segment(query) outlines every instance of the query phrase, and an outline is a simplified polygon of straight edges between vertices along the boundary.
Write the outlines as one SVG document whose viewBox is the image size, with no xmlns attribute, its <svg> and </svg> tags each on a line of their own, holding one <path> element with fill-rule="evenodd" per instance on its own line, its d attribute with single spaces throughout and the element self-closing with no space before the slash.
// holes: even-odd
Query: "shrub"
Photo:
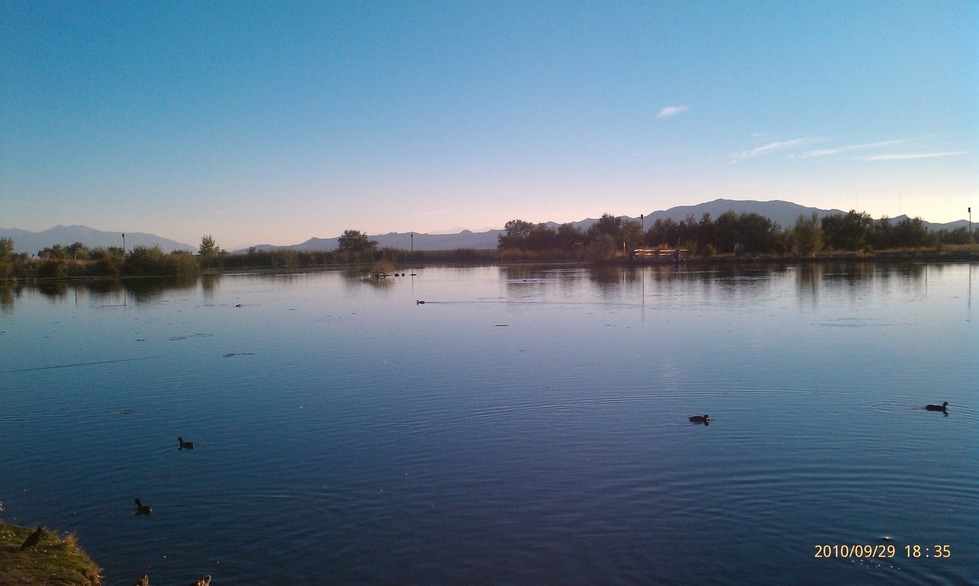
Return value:
<svg viewBox="0 0 979 586">
<path fill-rule="evenodd" d="M 183 251 L 175 251 L 164 258 L 164 274 L 171 276 L 192 276 L 200 273 L 200 264 L 197 258 L 189 252 Z"/>
<path fill-rule="evenodd" d="M 129 276 L 160 276 L 165 274 L 164 254 L 159 247 L 154 245 L 153 247 L 137 246 L 128 253 L 122 266 L 122 274 Z"/>
<path fill-rule="evenodd" d="M 63 258 L 49 258 L 38 265 L 38 276 L 41 278 L 62 278 L 66 277 L 66 264 Z"/>
</svg>

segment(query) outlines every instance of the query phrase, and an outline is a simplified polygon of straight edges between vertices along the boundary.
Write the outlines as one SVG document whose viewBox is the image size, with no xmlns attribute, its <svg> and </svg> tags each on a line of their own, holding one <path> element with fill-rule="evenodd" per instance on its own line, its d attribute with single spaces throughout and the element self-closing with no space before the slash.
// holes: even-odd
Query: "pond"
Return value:
<svg viewBox="0 0 979 586">
<path fill-rule="evenodd" d="M 217 584 L 613 584 L 640 583 L 759 584 L 964 584 L 979 575 L 979 314 L 972 300 L 979 264 L 805 264 L 781 266 L 698 266 L 595 269 L 569 266 L 418 267 L 379 281 L 339 270 L 285 275 L 227 275 L 196 279 L 0 289 L 0 497 L 5 521 L 75 532 L 83 548 L 104 568 L 105 584 L 129 584 L 146 572 L 153 583 L 183 583 L 209 573 Z M 135 497 L 154 510 L 148 517 L 133 514 Z M 924 405 L 948 401 L 948 411 L 927 411 Z M 703 413 L 714 419 L 707 425 L 687 420 Z M 180 450 L 178 436 L 196 446 Z"/>
</svg>

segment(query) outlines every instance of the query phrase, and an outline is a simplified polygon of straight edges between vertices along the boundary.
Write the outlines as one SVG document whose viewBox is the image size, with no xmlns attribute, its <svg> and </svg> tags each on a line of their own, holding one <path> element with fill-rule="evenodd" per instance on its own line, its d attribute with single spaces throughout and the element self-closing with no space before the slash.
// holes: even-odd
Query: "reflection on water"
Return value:
<svg viewBox="0 0 979 586">
<path fill-rule="evenodd" d="M 728 584 L 839 583 L 966 583 L 979 573 L 975 519 L 979 508 L 976 419 L 979 336 L 971 305 L 971 265 L 865 265 L 715 266 L 694 265 L 591 269 L 568 266 L 426 267 L 378 281 L 354 272 L 211 276 L 183 281 L 147 280 L 0 288 L 0 403 L 0 495 L 6 521 L 70 530 L 106 570 L 106 584 L 128 584 L 146 572 L 154 583 L 179 583 L 207 573 L 220 583 L 369 584 L 706 583 Z M 895 545 L 892 558 L 816 558 L 816 545 Z M 948 559 L 908 557 L 904 546 L 949 544 Z M 153 516 L 132 515 L 134 497 L 152 505 Z M 194 439 L 195 450 L 179 450 L 177 436 Z M 946 401 L 948 412 L 929 412 L 924 406 Z M 710 425 L 689 420 L 706 412 Z"/>
<path fill-rule="evenodd" d="M 800 298 L 816 298 L 821 286 L 836 289 L 843 287 L 858 288 L 874 283 L 885 285 L 893 281 L 925 291 L 929 274 L 940 279 L 947 270 L 959 271 L 963 265 L 919 264 L 882 265 L 874 263 L 853 262 L 838 264 L 821 263 L 754 265 L 725 264 L 713 265 L 676 265 L 670 264 L 624 268 L 613 266 L 591 268 L 585 271 L 572 267 L 555 269 L 552 265 L 510 265 L 494 268 L 509 285 L 563 283 L 578 286 L 583 274 L 598 293 L 613 293 L 618 289 L 631 289 L 637 286 L 655 288 L 678 282 L 693 283 L 708 291 L 719 286 L 733 290 L 752 286 L 760 281 L 773 281 L 790 274 L 794 276 Z M 220 287 L 222 275 L 203 275 L 199 277 L 149 278 L 76 282 L 57 281 L 26 285 L 0 284 L 0 302 L 5 307 L 11 306 L 24 290 L 35 291 L 52 298 L 63 298 L 71 294 L 85 293 L 104 301 L 153 302 L 168 292 L 183 290 L 199 290 L 206 299 L 212 299 Z M 348 285 L 386 287 L 412 278 L 405 273 L 380 279 L 365 278 L 364 271 L 357 269 L 348 269 L 340 272 Z M 289 273 L 258 278 L 290 282 L 305 278 L 307 274 Z M 470 274 L 485 271 L 485 267 L 453 267 L 452 271 L 461 279 Z M 970 274 L 964 281 L 967 296 L 971 300 L 972 265 L 964 265 Z M 248 275 L 235 275 L 227 278 L 244 278 Z"/>
</svg>

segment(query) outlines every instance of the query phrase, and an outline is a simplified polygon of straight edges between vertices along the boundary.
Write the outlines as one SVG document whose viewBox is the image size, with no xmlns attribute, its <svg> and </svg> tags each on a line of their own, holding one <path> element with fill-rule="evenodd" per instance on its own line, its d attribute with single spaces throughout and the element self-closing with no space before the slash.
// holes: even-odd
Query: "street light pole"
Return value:
<svg viewBox="0 0 979 586">
<path fill-rule="evenodd" d="M 971 211 L 971 207 L 972 206 L 968 207 L 969 221 L 969 242 L 971 245 L 973 241 L 972 224 Z"/>
<path fill-rule="evenodd" d="M 412 266 L 410 275 L 412 278 L 412 291 L 413 289 L 413 277 L 416 276 L 414 264 L 413 245 L 413 238 L 414 234 L 410 232 L 410 246 L 411 250 Z"/>
</svg>

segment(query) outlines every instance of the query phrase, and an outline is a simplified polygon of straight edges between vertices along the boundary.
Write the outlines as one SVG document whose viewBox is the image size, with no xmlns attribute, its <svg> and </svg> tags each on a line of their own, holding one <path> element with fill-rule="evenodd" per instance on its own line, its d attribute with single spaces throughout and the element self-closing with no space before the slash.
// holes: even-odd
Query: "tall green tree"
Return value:
<svg viewBox="0 0 979 586">
<path fill-rule="evenodd" d="M 59 243 L 38 251 L 38 257 L 44 259 L 67 259 L 69 255 L 67 248 Z"/>
<path fill-rule="evenodd" d="M 920 217 L 914 218 L 903 218 L 894 229 L 895 239 L 899 246 L 916 248 L 925 246 L 928 242 L 929 238 L 928 231 Z"/>
<path fill-rule="evenodd" d="M 679 225 L 671 218 L 661 218 L 656 220 L 651 228 L 646 232 L 646 244 L 653 246 L 666 246 L 673 247 L 678 244 L 679 236 Z M 709 220 L 709 213 L 704 216 Z"/>
<path fill-rule="evenodd" d="M 591 242 L 588 248 L 588 256 L 592 261 L 601 262 L 612 260 L 617 255 L 618 247 L 613 237 L 606 233 L 599 233 Z"/>
<path fill-rule="evenodd" d="M 557 230 L 556 237 L 556 246 L 566 251 L 570 251 L 578 249 L 584 246 L 587 240 L 584 231 L 570 223 L 560 224 Z"/>
<path fill-rule="evenodd" d="M 796 252 L 800 254 L 813 254 L 819 251 L 823 245 L 823 235 L 820 221 L 817 214 L 815 213 L 808 217 L 801 215 L 797 218 L 795 225 L 792 231 L 792 238 Z"/>
<path fill-rule="evenodd" d="M 99 247 L 91 251 L 90 256 L 95 261 L 93 269 L 94 273 L 103 276 L 119 276 L 126 255 L 121 247 Z"/>
<path fill-rule="evenodd" d="M 151 247 L 141 246 L 136 246 L 131 249 L 126 256 L 121 268 L 121 273 L 128 276 L 159 276 L 166 275 L 165 260 L 165 254 L 157 244 Z"/>
<path fill-rule="evenodd" d="M 588 237 L 593 240 L 603 233 L 610 236 L 613 242 L 617 244 L 623 242 L 623 223 L 621 218 L 604 212 L 600 219 L 587 230 Z"/>
<path fill-rule="evenodd" d="M 14 248 L 14 242 L 12 238 L 4 237 L 0 239 L 0 277 L 7 278 L 14 272 L 14 256 L 13 252 Z"/>
<path fill-rule="evenodd" d="M 357 230 L 347 229 L 338 239 L 337 250 L 342 252 L 361 253 L 374 251 L 377 247 L 377 242 L 368 239 L 367 235 Z"/>
<path fill-rule="evenodd" d="M 636 221 L 630 221 L 623 224 L 621 234 L 628 250 L 633 250 L 640 247 L 643 236 L 640 222 Z"/>
<path fill-rule="evenodd" d="M 513 219 L 506 222 L 503 232 L 498 235 L 498 249 L 512 248 L 523 249 L 529 248 L 532 234 L 534 230 L 534 224 L 520 219 Z"/>
<path fill-rule="evenodd" d="M 531 228 L 529 246 L 531 250 L 541 251 L 548 250 L 555 248 L 556 242 L 556 233 L 544 223 L 538 223 Z"/>
<path fill-rule="evenodd" d="M 211 235 L 203 235 L 199 249 L 199 256 L 212 256 L 222 252 L 215 240 Z"/>
<path fill-rule="evenodd" d="M 823 217 L 821 221 L 824 241 L 829 248 L 839 250 L 859 250 L 864 244 L 869 233 L 874 226 L 874 222 L 870 215 L 864 212 L 851 211 L 844 215 L 838 214 Z"/>
<path fill-rule="evenodd" d="M 67 256 L 74 259 L 83 260 L 90 258 L 90 251 L 85 245 L 80 242 L 76 242 L 66 247 Z"/>
</svg>

